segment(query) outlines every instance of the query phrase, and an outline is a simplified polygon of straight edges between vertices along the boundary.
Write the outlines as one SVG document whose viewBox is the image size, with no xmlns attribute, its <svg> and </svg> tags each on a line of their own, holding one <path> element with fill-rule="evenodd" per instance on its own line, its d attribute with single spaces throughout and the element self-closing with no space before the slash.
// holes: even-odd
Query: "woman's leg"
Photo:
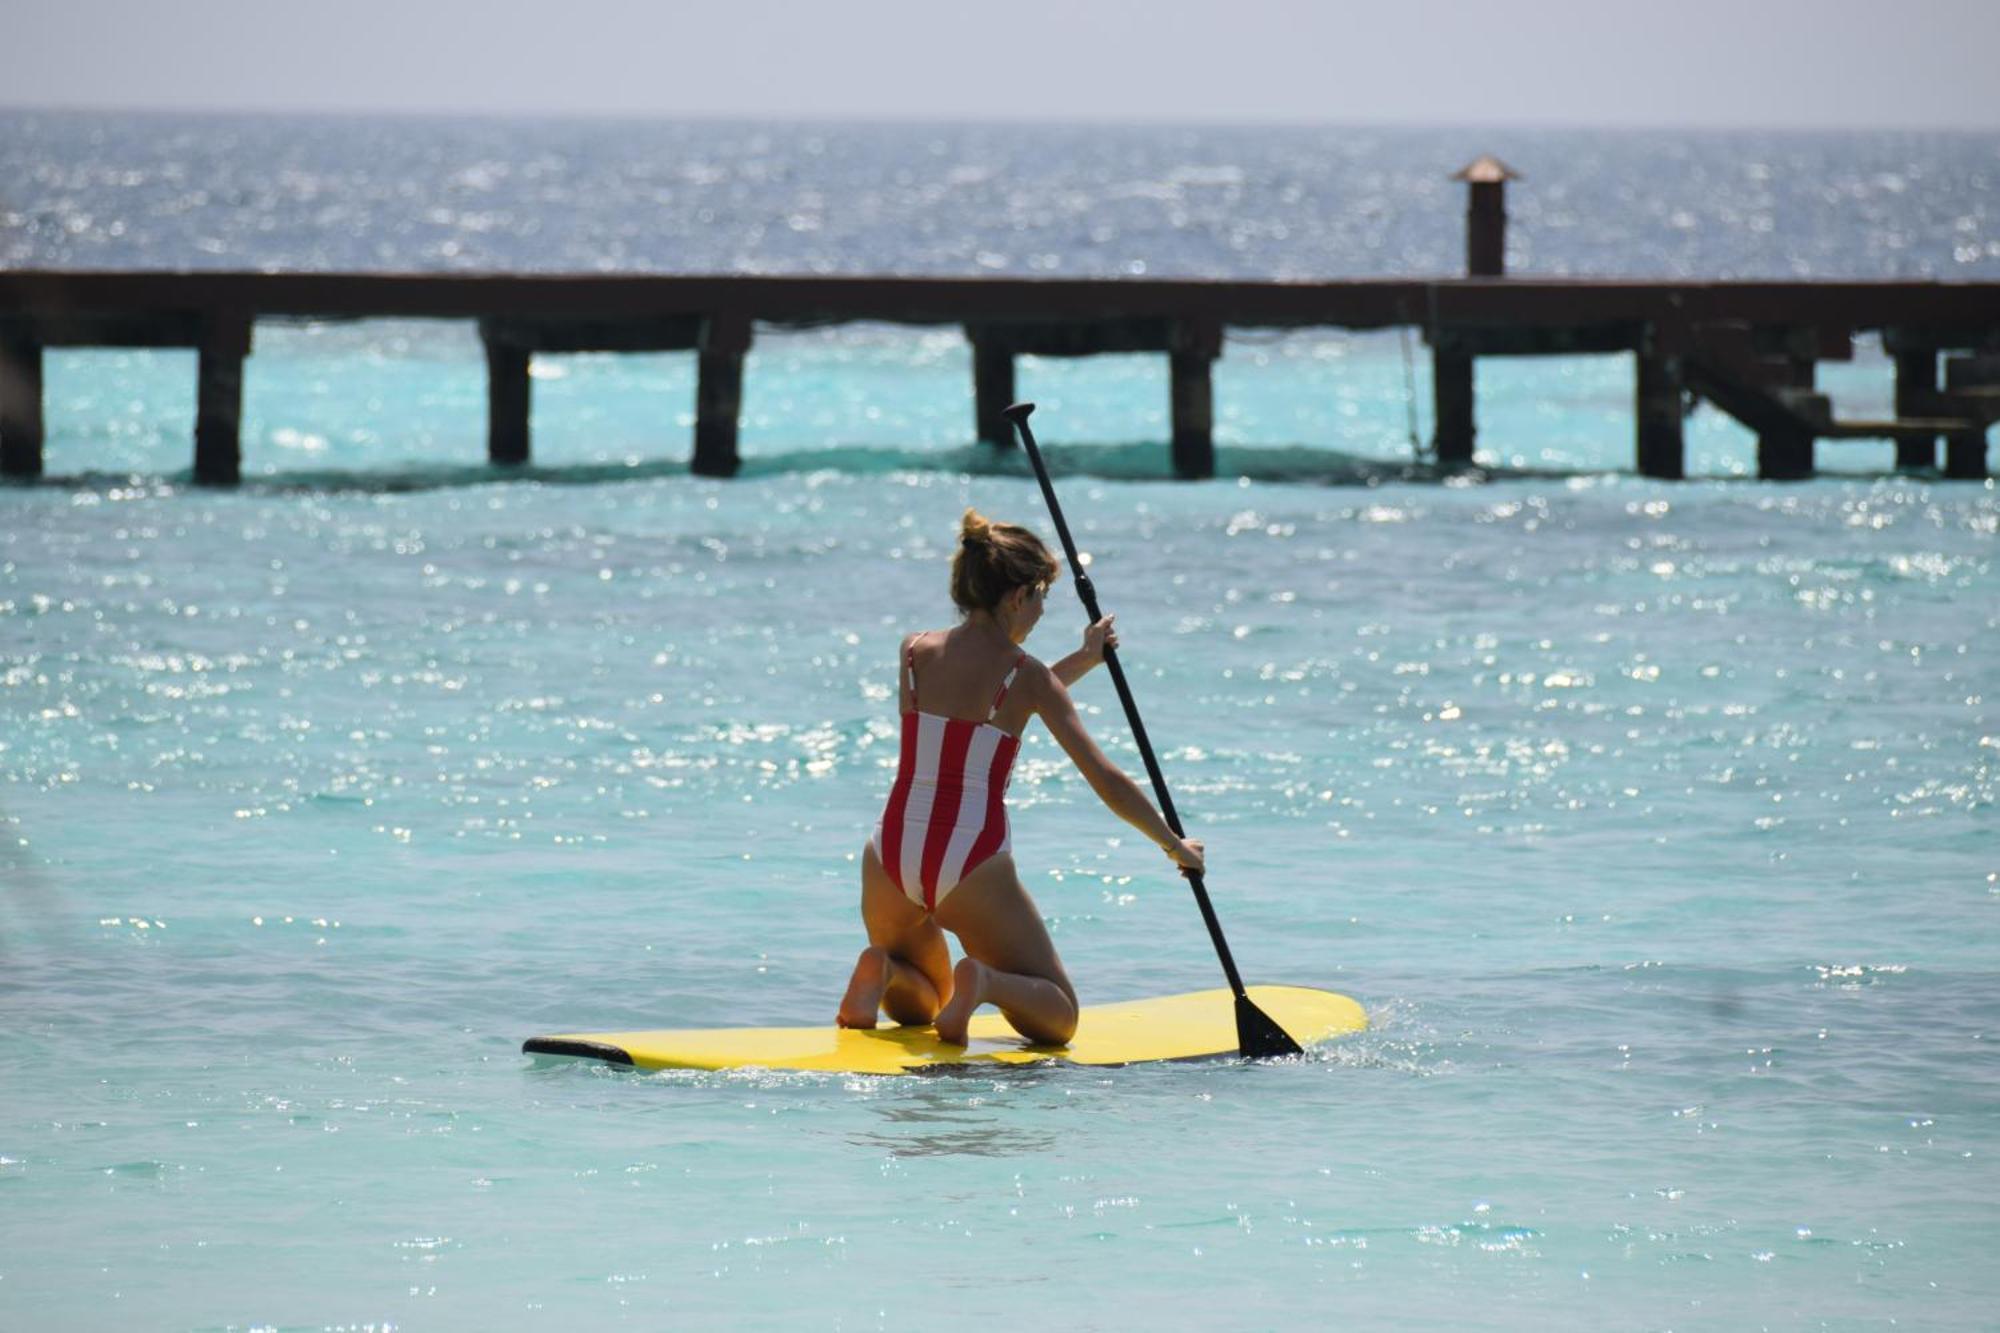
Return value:
<svg viewBox="0 0 2000 1333">
<path fill-rule="evenodd" d="M 859 957 L 835 1021 L 841 1027 L 874 1028 L 879 1011 L 886 1010 L 891 1018 L 904 1025 L 928 1025 L 952 994 L 952 972 L 947 942 L 935 921 L 899 889 L 883 868 L 871 842 L 864 851 L 862 877 L 862 913 L 870 944 Z"/>
<path fill-rule="evenodd" d="M 1079 1011 L 1076 996 L 1033 899 L 1019 881 L 1011 855 L 1001 854 L 983 863 L 940 903 L 935 914 L 938 923 L 957 936 L 966 954 L 953 973 L 955 991 L 935 1017 L 940 1038 L 964 1045 L 971 1016 L 981 1003 L 994 1003 L 1015 1029 L 1031 1041 L 1059 1046 L 1074 1035 Z"/>
</svg>

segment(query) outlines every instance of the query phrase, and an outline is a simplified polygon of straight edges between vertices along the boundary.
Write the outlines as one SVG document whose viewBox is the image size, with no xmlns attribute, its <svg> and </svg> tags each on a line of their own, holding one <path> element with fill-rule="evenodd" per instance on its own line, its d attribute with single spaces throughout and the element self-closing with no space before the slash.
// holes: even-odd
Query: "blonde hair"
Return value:
<svg viewBox="0 0 2000 1333">
<path fill-rule="evenodd" d="M 1015 524 L 992 521 L 968 507 L 961 520 L 960 541 L 952 561 L 951 596 L 961 612 L 992 611 L 1008 593 L 1017 588 L 1050 584 L 1060 575 L 1060 566 L 1046 545 L 1029 529 Z"/>
</svg>

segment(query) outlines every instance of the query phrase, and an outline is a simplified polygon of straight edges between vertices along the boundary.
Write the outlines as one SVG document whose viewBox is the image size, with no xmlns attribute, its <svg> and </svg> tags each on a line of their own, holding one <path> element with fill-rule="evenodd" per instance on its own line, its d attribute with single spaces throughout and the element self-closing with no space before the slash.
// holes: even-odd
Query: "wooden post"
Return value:
<svg viewBox="0 0 2000 1333">
<path fill-rule="evenodd" d="M 529 462 L 531 455 L 530 427 L 532 394 L 529 370 L 531 354 L 526 347 L 501 340 L 482 328 L 488 373 L 489 463 L 502 466 L 520 466 Z"/>
<path fill-rule="evenodd" d="M 1016 389 L 1014 356 L 1011 350 L 975 335 L 973 339 L 973 360 L 975 399 L 975 423 L 979 441 L 1001 447 L 1013 447 L 1016 443 L 1013 429 L 1001 412 L 1014 401 Z"/>
<path fill-rule="evenodd" d="M 1807 427 L 1775 427 L 1758 435 L 1759 478 L 1766 480 L 1804 480 L 1813 476 L 1815 456 L 1815 435 Z M 1769 378 L 1767 393 L 1787 388 L 1811 391 L 1816 385 L 1816 364 L 1815 360 L 1793 356 L 1765 358 Z"/>
<path fill-rule="evenodd" d="M 241 478 L 240 426 L 243 385 L 243 364 L 251 345 L 251 320 L 246 316 L 218 315 L 205 322 L 198 350 L 198 377 L 196 403 L 194 479 L 198 485 L 235 485 Z"/>
<path fill-rule="evenodd" d="M 704 317 L 700 338 L 694 448 L 691 470 L 700 476 L 731 477 L 739 470 L 738 432 L 744 360 L 752 340 L 752 326 L 748 317 L 730 311 Z"/>
<path fill-rule="evenodd" d="M 1171 451 L 1175 475 L 1186 480 L 1208 479 L 1214 476 L 1212 363 L 1221 355 L 1222 328 L 1219 322 L 1203 320 L 1176 320 L 1172 331 L 1170 358 Z"/>
<path fill-rule="evenodd" d="M 1764 480 L 1803 480 L 1812 477 L 1814 465 L 1814 437 L 1808 432 L 1796 429 L 1773 429 L 1758 436 L 1758 476 Z"/>
<path fill-rule="evenodd" d="M 1506 217 L 1504 205 L 1504 182 L 1474 182 L 1469 189 L 1467 221 L 1467 270 L 1469 276 L 1503 276 Z"/>
<path fill-rule="evenodd" d="M 1894 416 L 1898 418 L 1918 418 L 1936 414 L 1933 399 L 1938 391 L 1938 350 L 1933 347 L 1905 347 L 1894 348 Z M 1937 467 L 1938 437 L 1898 439 L 1896 444 L 1898 470 L 1929 469 Z"/>
<path fill-rule="evenodd" d="M 1987 476 L 1986 461 L 1987 448 L 1985 415 L 1974 418 L 1981 423 L 1970 430 L 1949 435 L 1945 439 L 1945 477 L 1952 479 L 1982 479 Z M 2000 357 L 1988 356 L 1948 357 L 1945 368 L 1945 388 L 1947 393 L 2000 383 Z"/>
<path fill-rule="evenodd" d="M 1640 475 L 1652 478 L 1678 480 L 1685 478 L 1685 454 L 1682 368 L 1679 358 L 1642 351 L 1636 355 L 1636 461 Z"/>
<path fill-rule="evenodd" d="M 1448 332 L 1437 331 L 1433 348 L 1434 433 L 1431 450 L 1441 468 L 1463 469 L 1472 463 L 1476 432 L 1474 406 L 1474 359 L 1472 353 L 1457 342 Z"/>
<path fill-rule="evenodd" d="M 1483 155 L 1454 175 L 1453 179 L 1469 185 L 1467 219 L 1467 274 L 1473 277 L 1499 277 L 1505 274 L 1505 237 L 1506 227 L 1505 196 L 1506 182 L 1521 178 L 1500 159 Z"/>
<path fill-rule="evenodd" d="M 20 337 L 0 337 L 0 475 L 15 478 L 38 478 L 44 471 L 43 349 L 38 343 Z"/>
<path fill-rule="evenodd" d="M 1984 429 L 1950 434 L 1945 437 L 1945 463 L 1943 474 L 1948 479 L 1978 480 L 1987 477 L 1986 461 L 1987 443 Z"/>
</svg>

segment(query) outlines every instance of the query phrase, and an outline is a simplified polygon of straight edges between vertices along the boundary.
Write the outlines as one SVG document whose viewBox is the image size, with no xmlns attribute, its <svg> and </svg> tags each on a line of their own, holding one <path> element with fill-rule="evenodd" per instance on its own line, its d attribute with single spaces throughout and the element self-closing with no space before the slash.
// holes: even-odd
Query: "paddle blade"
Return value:
<svg viewBox="0 0 2000 1333">
<path fill-rule="evenodd" d="M 1303 1055 L 1303 1050 L 1299 1044 L 1245 995 L 1239 994 L 1235 1000 L 1235 1014 L 1239 1040 L 1239 1054 L 1246 1059 L 1265 1059 Z"/>
</svg>

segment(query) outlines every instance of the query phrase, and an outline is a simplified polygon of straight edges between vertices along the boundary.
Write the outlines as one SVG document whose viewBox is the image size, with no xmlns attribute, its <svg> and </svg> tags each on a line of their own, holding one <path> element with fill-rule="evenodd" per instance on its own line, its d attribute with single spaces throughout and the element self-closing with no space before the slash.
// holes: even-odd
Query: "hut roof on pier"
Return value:
<svg viewBox="0 0 2000 1333">
<path fill-rule="evenodd" d="M 1495 156 L 1483 155 L 1452 176 L 1454 180 L 1477 184 L 1490 184 L 1521 179 L 1521 175 Z"/>
</svg>

